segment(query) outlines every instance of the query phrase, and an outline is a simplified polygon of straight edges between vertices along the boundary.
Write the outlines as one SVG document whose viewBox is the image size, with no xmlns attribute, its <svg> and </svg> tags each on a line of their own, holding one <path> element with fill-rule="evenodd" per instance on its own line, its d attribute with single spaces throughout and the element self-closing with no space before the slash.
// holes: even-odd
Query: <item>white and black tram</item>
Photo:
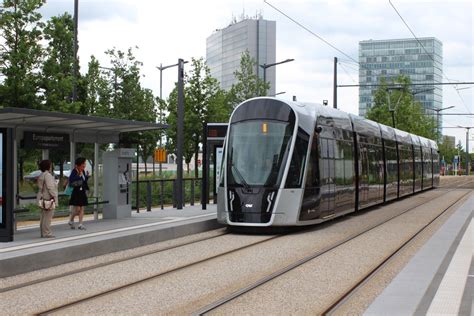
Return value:
<svg viewBox="0 0 474 316">
<path fill-rule="evenodd" d="M 298 226 L 319 223 L 329 219 L 431 188 L 439 184 L 439 156 L 437 146 L 434 141 L 398 130 L 351 114 L 320 105 L 286 101 L 268 97 L 249 99 L 236 107 L 231 116 L 224 147 L 224 154 L 218 193 L 217 213 L 219 222 L 235 226 Z"/>
</svg>

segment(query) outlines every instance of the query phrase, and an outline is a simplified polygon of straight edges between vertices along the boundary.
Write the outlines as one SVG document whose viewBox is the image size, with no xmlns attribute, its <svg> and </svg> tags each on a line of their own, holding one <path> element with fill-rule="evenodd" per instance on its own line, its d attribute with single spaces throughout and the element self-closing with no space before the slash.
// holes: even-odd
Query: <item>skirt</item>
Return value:
<svg viewBox="0 0 474 316">
<path fill-rule="evenodd" d="M 69 201 L 69 205 L 76 206 L 84 206 L 88 205 L 88 199 L 85 190 L 80 190 L 80 188 L 74 188 Z"/>
</svg>

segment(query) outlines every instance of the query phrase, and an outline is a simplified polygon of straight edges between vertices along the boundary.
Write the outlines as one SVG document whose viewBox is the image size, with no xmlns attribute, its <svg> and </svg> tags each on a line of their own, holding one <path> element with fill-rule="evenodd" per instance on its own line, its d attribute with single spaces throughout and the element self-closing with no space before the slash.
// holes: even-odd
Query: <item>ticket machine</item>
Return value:
<svg viewBox="0 0 474 316">
<path fill-rule="evenodd" d="M 104 200 L 108 201 L 108 203 L 104 205 L 103 216 L 104 219 L 113 219 L 131 217 L 132 207 L 131 209 L 132 193 L 131 187 L 132 175 L 132 160 L 135 156 L 135 149 L 125 148 L 121 148 L 113 151 L 106 152 L 103 156 L 104 184 Z"/>
</svg>

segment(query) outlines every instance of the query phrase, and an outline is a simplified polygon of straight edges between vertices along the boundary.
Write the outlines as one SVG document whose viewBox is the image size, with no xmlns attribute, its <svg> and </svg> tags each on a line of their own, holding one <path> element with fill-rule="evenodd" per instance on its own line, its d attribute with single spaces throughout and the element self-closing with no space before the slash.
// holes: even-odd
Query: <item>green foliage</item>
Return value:
<svg viewBox="0 0 474 316">
<path fill-rule="evenodd" d="M 374 100 L 374 105 L 368 110 L 366 118 L 388 126 L 392 126 L 392 121 L 391 110 L 394 110 L 395 120 L 395 127 L 401 130 L 431 139 L 436 139 L 435 122 L 431 116 L 424 115 L 422 107 L 419 102 L 414 100 L 413 93 L 410 92 L 410 79 L 404 76 L 399 76 L 393 83 L 400 84 L 400 89 L 394 90 L 387 92 L 387 82 L 383 80 L 381 82 L 382 86 L 379 87 L 375 93 Z"/>
<path fill-rule="evenodd" d="M 88 71 L 85 76 L 86 90 L 87 91 L 84 103 L 84 108 L 85 112 L 91 115 L 104 117 L 109 115 L 109 110 L 112 105 L 112 100 L 114 95 L 115 83 L 115 79 L 112 78 L 114 84 L 111 88 L 109 81 L 111 75 L 109 70 L 106 72 L 101 71 L 99 61 L 92 55 L 88 65 Z"/>
<path fill-rule="evenodd" d="M 98 62 L 93 58 L 89 64 L 88 79 L 88 95 L 86 101 L 88 109 L 92 110 L 94 114 L 104 116 L 120 119 L 150 122 L 156 122 L 157 116 L 155 99 L 151 90 L 143 88 L 140 83 L 140 68 L 143 64 L 135 58 L 131 47 L 125 52 L 114 48 L 106 52 L 110 59 L 111 69 L 101 74 Z M 129 147 L 133 148 L 139 143 L 139 155 L 146 161 L 151 156 L 156 146 L 159 135 L 158 131 L 146 131 L 148 132 L 127 133 L 121 135 L 120 144 L 123 147 Z"/>
<path fill-rule="evenodd" d="M 72 97 L 74 82 L 74 54 L 73 45 L 74 39 L 73 35 L 74 31 L 73 18 L 67 12 L 62 15 L 53 17 L 46 23 L 44 30 L 44 37 L 48 42 L 45 52 L 46 58 L 42 67 L 41 86 L 44 92 L 43 101 L 43 106 L 45 110 L 69 113 L 78 113 L 82 103 L 80 102 L 72 102 Z"/>
<path fill-rule="evenodd" d="M 455 155 L 458 155 L 458 148 L 454 147 L 452 143 L 448 142 L 443 142 L 439 144 L 438 145 L 438 149 L 440 153 L 440 159 L 444 159 L 447 163 L 452 163 L 453 160 Z"/>
<path fill-rule="evenodd" d="M 38 108 L 39 106 L 40 77 L 38 70 L 43 54 L 41 45 L 43 24 L 40 20 L 42 15 L 36 11 L 45 3 L 45 0 L 3 0 L 3 10 L 0 16 L 0 75 L 4 77 L 0 89 L 0 105 L 9 107 Z"/>
<path fill-rule="evenodd" d="M 195 157 L 195 165 L 197 165 L 197 160 L 199 149 L 199 144 L 202 143 L 203 124 L 210 122 L 220 122 L 227 121 L 231 112 L 231 107 L 228 101 L 227 94 L 220 88 L 217 80 L 211 77 L 209 69 L 202 58 L 197 59 L 192 58 L 191 69 L 190 73 L 185 76 L 184 99 L 184 158 L 189 170 L 189 164 L 192 158 Z M 168 140 L 168 150 L 175 152 L 176 148 L 177 115 L 176 111 L 177 107 L 177 88 L 175 87 L 168 100 L 167 110 L 170 112 L 167 121 L 170 127 L 167 132 Z"/>
<path fill-rule="evenodd" d="M 259 78 L 255 71 L 257 66 L 256 62 L 250 55 L 248 51 L 246 51 L 241 55 L 240 65 L 240 69 L 234 72 L 234 74 L 237 79 L 237 83 L 233 85 L 230 91 L 230 101 L 234 107 L 240 103 L 248 99 L 258 96 L 265 96 L 267 91 L 270 86 L 268 82 L 265 82 Z"/>
</svg>

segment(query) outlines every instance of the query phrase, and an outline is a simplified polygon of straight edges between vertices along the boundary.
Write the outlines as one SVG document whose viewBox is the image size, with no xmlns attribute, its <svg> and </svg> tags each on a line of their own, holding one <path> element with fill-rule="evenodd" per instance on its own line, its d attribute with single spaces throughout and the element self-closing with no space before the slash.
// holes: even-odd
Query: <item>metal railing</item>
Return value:
<svg viewBox="0 0 474 316">
<path fill-rule="evenodd" d="M 171 205 L 176 208 L 177 202 L 177 183 L 176 179 L 148 179 L 138 181 L 139 192 L 138 196 L 135 191 L 132 197 L 132 208 L 138 211 L 139 213 L 141 204 L 145 206 L 147 211 L 151 211 L 153 206 L 158 206 L 163 210 L 165 205 Z M 183 178 L 183 206 L 187 204 L 194 205 L 197 199 L 196 194 L 199 198 L 198 200 L 202 203 L 202 178 Z M 99 201 L 99 197 L 89 197 L 89 200 L 93 199 L 95 202 L 89 203 L 89 205 L 94 207 L 94 219 L 98 219 L 98 205 L 108 203 L 108 201 Z M 36 200 L 36 194 L 34 195 L 17 195 L 17 205 L 19 205 L 19 200 Z M 135 179 L 132 183 L 132 191 L 137 190 L 137 182 Z M 59 197 L 65 197 L 67 196 L 59 192 Z M 60 215 L 61 211 L 57 210 L 58 215 Z M 135 199 L 135 203 L 133 203 L 133 199 Z M 144 203 L 142 203 L 144 198 Z"/>
<path fill-rule="evenodd" d="M 172 204 L 175 208 L 177 204 L 177 183 L 176 179 L 147 179 L 147 180 L 138 180 L 139 190 L 140 194 L 137 195 L 140 197 L 144 195 L 140 193 L 144 191 L 146 210 L 151 211 L 153 205 L 158 205 L 163 210 L 165 204 Z M 187 203 L 190 205 L 194 205 L 196 201 L 196 191 L 199 197 L 199 199 L 202 203 L 201 185 L 202 187 L 202 178 L 183 178 L 183 207 Z M 135 203 L 133 207 L 135 209 L 139 212 L 141 203 L 140 198 L 136 199 L 137 194 L 133 194 L 135 199 Z M 137 182 L 135 179 L 132 183 L 134 189 L 136 190 Z M 153 204 L 154 200 L 153 197 L 158 198 L 158 203 Z M 167 197 L 167 196 L 171 190 L 171 196 Z M 145 185 L 145 189 L 141 186 L 139 185 Z M 166 191 L 165 186 L 169 186 Z M 196 190 L 196 187 L 196 186 L 200 187 Z"/>
</svg>

